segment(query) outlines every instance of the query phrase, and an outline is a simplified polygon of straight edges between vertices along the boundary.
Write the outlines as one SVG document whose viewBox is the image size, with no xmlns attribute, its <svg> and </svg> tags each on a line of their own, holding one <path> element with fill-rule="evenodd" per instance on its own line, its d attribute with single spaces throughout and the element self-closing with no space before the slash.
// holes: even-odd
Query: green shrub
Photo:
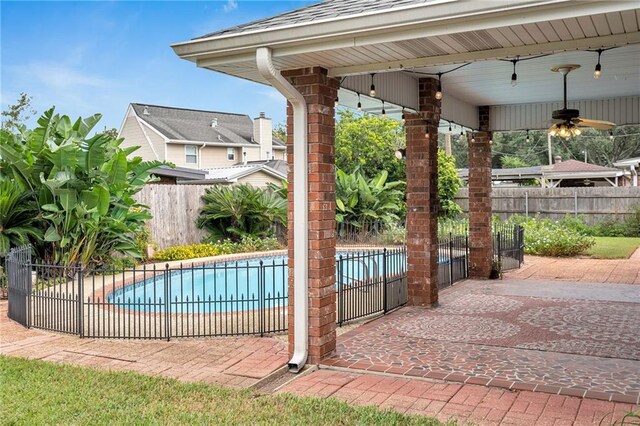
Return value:
<svg viewBox="0 0 640 426">
<path fill-rule="evenodd" d="M 595 241 L 592 237 L 579 232 L 561 221 L 555 222 L 548 219 L 543 219 L 538 216 L 534 218 L 527 218 L 516 215 L 509 219 L 508 223 L 513 223 L 518 224 L 524 227 L 525 245 L 525 253 L 534 255 L 560 257 L 574 256 L 585 253 L 588 249 L 594 245 Z"/>
<path fill-rule="evenodd" d="M 156 252 L 155 256 L 155 260 L 166 261 L 183 260 L 204 257 L 215 256 L 226 253 L 221 252 L 220 248 L 212 244 L 196 244 L 192 245 L 187 245 L 170 247 Z"/>
<path fill-rule="evenodd" d="M 160 261 L 172 261 L 214 256 L 227 254 L 257 252 L 274 250 L 282 248 L 277 239 L 272 237 L 262 238 L 246 236 L 235 242 L 228 239 L 218 242 L 204 242 L 200 244 L 176 246 L 161 250 L 156 253 L 154 259 Z"/>
<path fill-rule="evenodd" d="M 393 245 L 404 244 L 406 243 L 406 230 L 404 226 L 395 222 L 392 222 L 385 226 L 380 236 L 380 242 L 384 244 L 389 244 Z"/>
</svg>

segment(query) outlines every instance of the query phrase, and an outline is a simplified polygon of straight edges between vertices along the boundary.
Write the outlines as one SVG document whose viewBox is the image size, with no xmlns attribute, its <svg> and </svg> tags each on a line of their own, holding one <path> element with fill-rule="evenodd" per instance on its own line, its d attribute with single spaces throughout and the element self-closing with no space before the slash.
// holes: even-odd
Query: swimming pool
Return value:
<svg viewBox="0 0 640 426">
<path fill-rule="evenodd" d="M 199 313 L 225 312 L 275 308 L 287 304 L 288 260 L 287 256 L 272 256 L 183 268 L 171 269 L 165 280 L 164 274 L 156 274 L 111 292 L 107 297 L 108 302 L 129 310 L 148 312 Z M 336 255 L 336 282 L 346 286 L 364 280 L 372 280 L 391 270 L 405 268 L 406 262 L 405 254 L 399 252 L 392 256 L 379 252 L 341 252 Z"/>
</svg>

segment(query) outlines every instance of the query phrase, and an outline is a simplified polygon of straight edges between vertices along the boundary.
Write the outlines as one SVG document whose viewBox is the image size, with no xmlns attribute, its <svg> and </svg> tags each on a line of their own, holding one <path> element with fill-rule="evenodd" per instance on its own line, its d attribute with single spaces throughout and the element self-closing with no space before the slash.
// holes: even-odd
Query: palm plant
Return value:
<svg viewBox="0 0 640 426">
<path fill-rule="evenodd" d="M 268 189 L 256 188 L 246 184 L 232 186 L 217 186 L 207 189 L 206 193 L 202 198 L 204 205 L 197 220 L 197 226 L 206 230 L 210 233 L 209 240 L 214 241 L 229 239 L 233 241 L 239 241 L 243 236 L 264 237 L 273 235 L 273 224 L 286 224 L 287 210 L 286 200 L 274 192 Z"/>
<path fill-rule="evenodd" d="M 38 214 L 30 193 L 23 190 L 16 185 L 16 183 L 9 180 L 3 180 L 0 184 L 0 257 L 5 256 L 10 248 L 34 242 L 41 241 L 43 236 L 42 232 L 38 227 L 34 225 L 34 219 Z"/>
</svg>

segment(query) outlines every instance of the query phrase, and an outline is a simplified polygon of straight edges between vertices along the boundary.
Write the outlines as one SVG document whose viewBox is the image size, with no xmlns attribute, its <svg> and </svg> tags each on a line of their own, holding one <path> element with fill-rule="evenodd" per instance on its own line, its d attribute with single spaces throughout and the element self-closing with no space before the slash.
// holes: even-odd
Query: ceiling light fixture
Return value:
<svg viewBox="0 0 640 426">
<path fill-rule="evenodd" d="M 554 125 L 548 133 L 552 136 L 558 136 L 564 139 L 568 139 L 573 136 L 577 136 L 581 135 L 582 131 L 573 123 L 569 121 L 570 122 L 565 122 L 559 123 Z"/>
<path fill-rule="evenodd" d="M 360 94 L 361 93 L 357 92 L 358 99 L 357 108 L 358 112 L 361 112 L 362 110 L 362 106 L 360 98 Z"/>
<path fill-rule="evenodd" d="M 375 97 L 376 95 L 376 88 L 374 82 L 374 77 L 375 73 L 372 73 L 371 76 L 371 82 L 370 91 L 369 93 L 371 97 Z"/>
<path fill-rule="evenodd" d="M 385 103 L 383 99 L 382 101 L 382 117 L 385 118 L 386 118 Z"/>
<path fill-rule="evenodd" d="M 511 85 L 512 87 L 516 87 L 517 85 L 517 80 L 516 65 L 518 61 L 519 63 L 519 56 L 517 56 L 516 59 L 512 60 L 511 61 L 513 65 L 513 72 L 511 78 Z"/>
<path fill-rule="evenodd" d="M 438 83 L 437 90 L 435 94 L 435 99 L 437 100 L 441 100 L 443 96 L 442 91 L 442 87 L 441 78 L 443 74 L 442 72 L 438 73 L 437 72 L 438 79 Z"/>
</svg>

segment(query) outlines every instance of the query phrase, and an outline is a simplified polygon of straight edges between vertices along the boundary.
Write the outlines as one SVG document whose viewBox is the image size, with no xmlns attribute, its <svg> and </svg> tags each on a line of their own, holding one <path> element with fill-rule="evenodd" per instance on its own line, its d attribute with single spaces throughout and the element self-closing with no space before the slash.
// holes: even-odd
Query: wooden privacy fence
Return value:
<svg viewBox="0 0 640 426">
<path fill-rule="evenodd" d="M 153 242 L 157 245 L 157 249 L 162 249 L 176 245 L 195 244 L 208 235 L 207 232 L 196 227 L 196 220 L 203 205 L 201 199 L 209 185 L 178 185 L 148 184 L 136 195 L 136 199 L 143 204 L 149 206 L 153 219 L 147 222 Z"/>
<path fill-rule="evenodd" d="M 504 219 L 515 214 L 532 216 L 538 214 L 542 217 L 557 220 L 561 219 L 568 214 L 574 216 L 583 216 L 586 222 L 591 225 L 606 220 L 622 221 L 630 213 L 631 209 L 640 204 L 640 187 L 598 187 L 576 188 L 492 188 L 492 201 L 493 213 Z M 468 188 L 462 188 L 458 193 L 455 200 L 462 208 L 464 212 L 468 214 Z"/>
</svg>

